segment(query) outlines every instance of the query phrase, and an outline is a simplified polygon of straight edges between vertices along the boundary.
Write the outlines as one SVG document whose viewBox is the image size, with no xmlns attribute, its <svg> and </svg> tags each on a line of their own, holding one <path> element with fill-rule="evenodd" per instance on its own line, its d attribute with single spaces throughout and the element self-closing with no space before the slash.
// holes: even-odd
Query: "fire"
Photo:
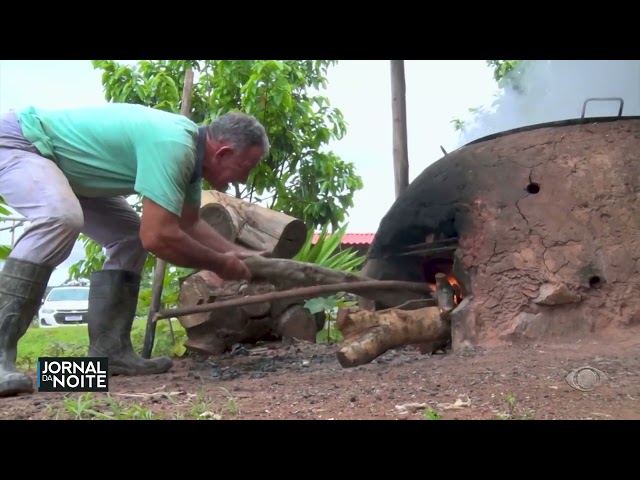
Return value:
<svg viewBox="0 0 640 480">
<path fill-rule="evenodd" d="M 461 287 L 459 283 L 452 274 L 446 274 L 447 279 L 449 283 L 453 289 L 454 293 L 454 302 L 457 306 L 462 300 Z M 428 283 L 430 289 L 434 294 L 436 291 L 436 283 Z"/>
<path fill-rule="evenodd" d="M 449 274 L 447 275 L 447 279 L 454 289 L 454 292 L 457 288 L 459 291 L 461 287 L 453 275 Z"/>
</svg>

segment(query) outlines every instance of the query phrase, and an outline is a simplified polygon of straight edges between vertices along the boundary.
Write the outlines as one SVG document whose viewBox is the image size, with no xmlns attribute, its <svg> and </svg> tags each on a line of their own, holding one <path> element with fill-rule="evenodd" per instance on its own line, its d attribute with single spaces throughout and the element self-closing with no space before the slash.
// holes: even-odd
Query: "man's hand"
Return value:
<svg viewBox="0 0 640 480">
<path fill-rule="evenodd" d="M 244 280 L 242 279 L 250 280 L 252 275 L 248 268 L 240 258 L 233 252 L 230 252 L 223 254 L 223 259 L 221 267 L 215 272 L 224 279 L 229 280 Z"/>
<path fill-rule="evenodd" d="M 178 217 L 146 197 L 143 200 L 143 211 L 140 230 L 140 238 L 144 248 L 159 257 L 177 266 L 216 271 L 227 269 L 229 275 L 247 276 L 246 266 L 236 258 L 230 259 L 224 255 L 209 248 L 191 237 L 180 228 Z"/>
</svg>

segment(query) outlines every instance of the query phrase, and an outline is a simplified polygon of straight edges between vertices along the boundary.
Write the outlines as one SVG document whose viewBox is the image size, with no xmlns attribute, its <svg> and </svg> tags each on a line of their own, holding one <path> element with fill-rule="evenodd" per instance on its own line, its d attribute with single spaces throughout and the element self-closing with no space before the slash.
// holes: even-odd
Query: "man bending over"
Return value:
<svg viewBox="0 0 640 480">
<path fill-rule="evenodd" d="M 160 374 L 170 369 L 173 363 L 169 357 L 142 359 L 133 349 L 130 337 L 146 255 L 150 252 L 174 265 L 212 271 L 225 279 L 248 279 L 250 274 L 242 259 L 254 253 L 227 241 L 198 217 L 203 177 L 217 190 L 225 191 L 230 183 L 246 183 L 249 173 L 269 152 L 269 142 L 264 128 L 254 117 L 240 113 L 227 113 L 208 125 L 199 127 L 184 116 L 133 104 L 107 104 L 103 106 L 55 110 L 48 110 L 32 107 L 0 114 L 0 194 L 9 206 L 24 216 L 30 223 L 15 245 L 0 274 L 0 397 L 33 392 L 32 378 L 16 368 L 17 344 L 36 314 L 53 270 L 68 258 L 80 233 L 86 234 L 106 250 L 106 260 L 102 269 L 91 275 L 88 318 L 89 356 L 109 356 L 110 372 L 122 375 Z M 143 195 L 143 209 L 141 218 L 124 198 L 135 193 Z"/>
</svg>

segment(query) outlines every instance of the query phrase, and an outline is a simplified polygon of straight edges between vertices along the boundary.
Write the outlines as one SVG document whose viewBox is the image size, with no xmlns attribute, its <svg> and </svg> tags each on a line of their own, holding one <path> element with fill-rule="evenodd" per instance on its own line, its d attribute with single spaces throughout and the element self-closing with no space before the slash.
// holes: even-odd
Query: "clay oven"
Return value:
<svg viewBox="0 0 640 480">
<path fill-rule="evenodd" d="M 425 169 L 385 214 L 370 250 L 363 274 L 378 279 L 397 279 L 435 283 L 435 273 L 442 272 L 459 285 L 459 302 L 451 318 L 453 348 L 599 332 L 640 323 L 640 117 L 583 118 L 585 117 L 511 130 L 474 141 L 450 153 Z"/>
</svg>

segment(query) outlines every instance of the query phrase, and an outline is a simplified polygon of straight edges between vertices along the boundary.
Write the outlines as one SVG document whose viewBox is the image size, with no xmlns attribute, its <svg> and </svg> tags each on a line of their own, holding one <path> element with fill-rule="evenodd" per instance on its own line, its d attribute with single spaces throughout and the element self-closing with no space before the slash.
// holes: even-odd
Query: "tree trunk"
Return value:
<svg viewBox="0 0 640 480">
<path fill-rule="evenodd" d="M 212 190 L 202 192 L 201 214 L 214 221 L 218 230 L 223 236 L 225 231 L 231 237 L 235 236 L 237 243 L 259 251 L 266 250 L 272 251 L 275 258 L 292 258 L 298 253 L 306 240 L 307 234 L 307 228 L 303 221 L 280 212 Z M 213 204 L 223 206 L 229 214 L 229 218 L 212 209 Z"/>
<path fill-rule="evenodd" d="M 390 309 L 377 311 L 360 310 L 356 308 L 348 308 L 339 310 L 335 326 L 341 331 L 345 341 L 336 353 L 337 358 L 342 367 L 349 368 L 369 363 L 390 349 L 409 345 L 426 344 L 446 344 L 451 336 L 451 329 L 450 324 L 441 314 L 441 310 L 438 306 L 409 310 Z"/>
</svg>

